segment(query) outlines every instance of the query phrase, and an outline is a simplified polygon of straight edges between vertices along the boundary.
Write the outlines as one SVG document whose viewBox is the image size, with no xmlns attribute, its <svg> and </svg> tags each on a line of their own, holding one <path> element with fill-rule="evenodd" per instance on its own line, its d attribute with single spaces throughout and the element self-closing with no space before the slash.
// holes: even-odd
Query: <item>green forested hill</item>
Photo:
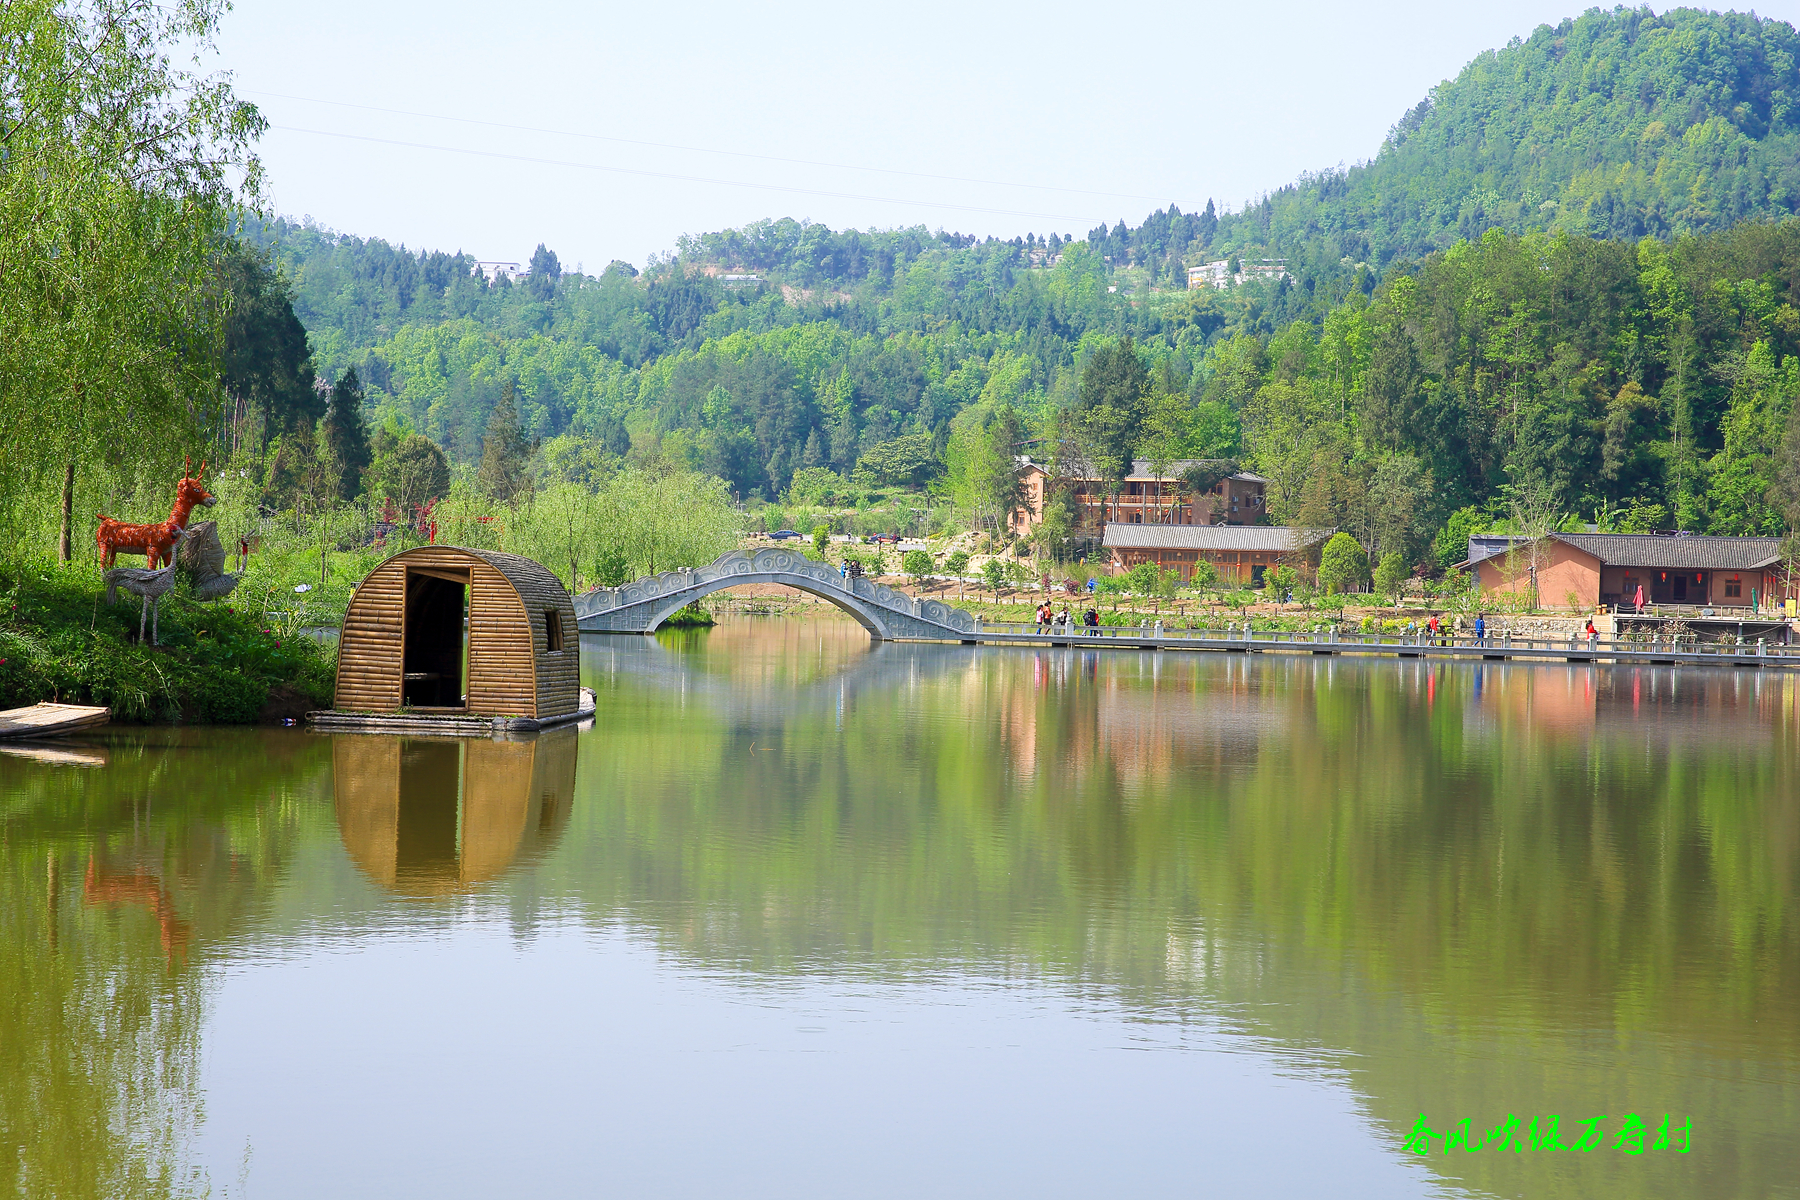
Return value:
<svg viewBox="0 0 1800 1200">
<path fill-rule="evenodd" d="M 1368 547 L 1426 557 L 1445 522 L 1488 520 L 1522 501 L 1605 524 L 1762 532 L 1784 528 L 1800 498 L 1800 429 L 1788 431 L 1799 383 L 1800 129 L 1793 29 L 1746 15 L 1596 11 L 1479 58 L 1398 124 L 1375 162 L 1305 180 L 1240 213 L 1163 211 L 1073 240 L 1027 234 L 1008 242 L 922 228 L 844 232 L 784 218 L 681 239 L 676 254 L 639 271 L 618 261 L 596 276 L 569 272 L 542 246 L 522 280 L 485 282 L 468 256 L 405 249 L 278 220 L 246 231 L 282 268 L 323 378 L 356 370 L 374 421 L 411 426 L 472 466 L 497 403 L 512 391 L 529 437 L 666 458 L 721 477 L 742 497 L 782 498 L 804 471 L 809 494 L 852 480 L 913 484 L 946 471 L 968 504 L 975 441 L 1037 439 L 1113 460 L 1136 452 L 1241 457 L 1271 477 L 1275 516 L 1354 528 Z M 1186 265 L 1273 254 L 1287 258 L 1289 278 L 1186 290 Z"/>
<path fill-rule="evenodd" d="M 1295 249 L 1322 243 L 1353 258 L 1383 265 L 1398 256 L 1418 257 L 1498 226 L 1517 233 L 1542 228 L 1618 239 L 1720 230 L 1742 220 L 1790 215 L 1800 204 L 1800 39 L 1788 24 L 1747 14 L 1621 8 L 1590 12 L 1475 58 L 1457 77 L 1439 86 L 1395 125 L 1374 161 L 1301 181 L 1220 222 L 1220 250 L 1263 245 Z"/>
<path fill-rule="evenodd" d="M 521 282 L 484 283 L 467 257 L 423 253 L 278 221 L 252 230 L 251 240 L 270 249 L 291 281 L 294 311 L 310 332 L 318 368 L 328 378 L 356 368 L 377 421 L 399 419 L 434 438 L 458 461 L 478 458 L 488 415 L 509 383 L 517 390 L 528 433 L 541 439 L 567 433 L 625 444 L 668 445 L 746 495 L 783 493 L 795 469 L 818 466 L 848 473 L 866 452 L 901 435 L 926 433 L 941 447 L 953 416 L 981 398 L 1040 410 L 1072 395 L 1083 346 L 1127 335 L 1163 350 L 1184 383 L 1220 331 L 1273 330 L 1312 310 L 1314 296 L 1247 288 L 1229 293 L 1154 292 L 1114 270 L 1084 242 L 1055 243 L 1055 267 L 1031 266 L 1037 246 L 910 229 L 871 234 L 777 221 L 689 241 L 680 257 L 642 275 L 618 262 L 596 277 L 562 272 L 552 251 L 540 251 L 535 272 Z M 714 275 L 722 265 L 762 274 L 759 281 L 729 286 Z"/>
</svg>

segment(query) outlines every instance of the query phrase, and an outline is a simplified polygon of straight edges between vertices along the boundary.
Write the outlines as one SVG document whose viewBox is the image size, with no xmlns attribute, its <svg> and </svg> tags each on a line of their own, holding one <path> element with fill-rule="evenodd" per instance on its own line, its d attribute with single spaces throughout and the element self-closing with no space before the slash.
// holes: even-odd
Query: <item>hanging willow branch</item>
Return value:
<svg viewBox="0 0 1800 1200">
<path fill-rule="evenodd" d="M 0 7 L 0 505 L 10 502 L 24 483 L 100 460 L 130 464 L 167 460 L 196 442 L 218 408 L 218 363 L 224 307 L 214 265 L 234 211 L 260 195 L 260 165 L 248 148 L 265 124 L 253 107 L 234 100 L 227 82 L 173 66 L 171 56 L 178 45 L 206 53 L 224 6 L 219 0 L 9 0 Z"/>
</svg>

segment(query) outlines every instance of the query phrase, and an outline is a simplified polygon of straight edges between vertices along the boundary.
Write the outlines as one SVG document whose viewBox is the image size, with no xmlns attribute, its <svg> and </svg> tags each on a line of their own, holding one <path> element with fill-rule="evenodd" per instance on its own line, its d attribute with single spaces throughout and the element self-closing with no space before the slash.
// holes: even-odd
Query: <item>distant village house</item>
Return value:
<svg viewBox="0 0 1800 1200">
<path fill-rule="evenodd" d="M 1240 260 L 1239 270 L 1233 274 L 1229 269 L 1229 260 L 1221 260 L 1188 267 L 1188 288 L 1193 289 L 1205 286 L 1221 290 L 1233 285 L 1255 280 L 1275 280 L 1290 278 L 1285 259 Z"/>
<path fill-rule="evenodd" d="M 1559 605 L 1572 601 L 1581 607 L 1634 605 L 1640 588 L 1646 604 L 1706 607 L 1762 607 L 1793 594 L 1781 559 L 1779 538 L 1651 534 L 1558 533 L 1547 536 L 1536 557 L 1536 583 L 1540 604 Z M 1532 585 L 1532 557 L 1525 539 L 1507 535 L 1478 535 L 1470 537 L 1467 567 L 1472 568 L 1484 593 L 1525 593 Z"/>
<path fill-rule="evenodd" d="M 1196 497 L 1180 475 L 1191 467 L 1206 465 L 1198 459 L 1170 462 L 1165 472 L 1157 475 L 1148 459 L 1135 459 L 1129 474 L 1119 483 L 1116 496 L 1108 491 L 1106 480 L 1088 479 L 1064 480 L 1071 487 L 1080 529 L 1098 530 L 1109 522 L 1161 525 L 1253 525 L 1266 518 L 1266 478 L 1249 472 L 1239 472 L 1219 481 L 1209 492 Z M 1022 504 L 1009 515 L 1009 530 L 1016 535 L 1027 535 L 1042 522 L 1046 495 L 1055 482 L 1047 468 L 1028 459 L 1020 459 Z"/>
<path fill-rule="evenodd" d="M 516 278 L 522 279 L 529 273 L 523 265 L 517 262 L 489 261 L 476 261 L 476 268 L 481 277 L 490 283 L 496 283 L 503 279 L 510 281 Z"/>
</svg>

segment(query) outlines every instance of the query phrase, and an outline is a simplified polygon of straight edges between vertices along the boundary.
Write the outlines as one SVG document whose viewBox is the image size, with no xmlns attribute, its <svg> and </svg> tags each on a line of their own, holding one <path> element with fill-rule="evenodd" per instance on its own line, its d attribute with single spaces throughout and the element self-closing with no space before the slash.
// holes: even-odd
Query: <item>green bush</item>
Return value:
<svg viewBox="0 0 1800 1200">
<path fill-rule="evenodd" d="M 1338 532 L 1328 541 L 1322 554 L 1318 575 L 1320 585 L 1328 595 L 1358 590 L 1368 575 L 1367 556 L 1361 545 L 1348 532 Z"/>
<path fill-rule="evenodd" d="M 1397 605 L 1401 599 L 1406 581 L 1410 574 L 1404 559 L 1399 552 L 1393 551 L 1383 556 L 1375 571 L 1374 584 L 1376 591 L 1380 594 L 1391 599 Z"/>
<path fill-rule="evenodd" d="M 793 506 L 817 506 L 840 502 L 847 492 L 845 481 L 829 468 L 813 467 L 797 470 L 791 478 L 788 501 Z"/>
<path fill-rule="evenodd" d="M 997 594 L 1006 579 L 1006 567 L 1004 562 L 997 558 L 990 558 L 984 565 L 982 569 L 982 578 L 987 588 Z"/>
<path fill-rule="evenodd" d="M 662 627 L 689 628 L 703 628 L 715 625 L 715 619 L 709 611 L 697 603 L 692 603 L 678 610 L 663 621 Z"/>
<path fill-rule="evenodd" d="M 1125 576 L 1126 590 L 1140 596 L 1148 596 L 1157 594 L 1161 573 L 1157 564 L 1153 562 L 1142 562 L 1131 567 Z"/>
<path fill-rule="evenodd" d="M 201 723 L 226 724 L 248 724 L 256 721 L 268 698 L 270 687 L 267 680 L 231 672 L 213 672 L 206 675 L 190 695 L 187 715 Z"/>
</svg>

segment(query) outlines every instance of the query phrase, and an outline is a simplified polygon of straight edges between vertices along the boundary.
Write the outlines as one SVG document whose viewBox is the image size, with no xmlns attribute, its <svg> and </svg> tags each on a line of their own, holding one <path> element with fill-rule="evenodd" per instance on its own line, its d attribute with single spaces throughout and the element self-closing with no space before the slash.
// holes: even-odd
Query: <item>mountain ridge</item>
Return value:
<svg viewBox="0 0 1800 1200">
<path fill-rule="evenodd" d="M 1341 170 L 1327 170 L 1279 188 L 1244 210 L 1220 216 L 1215 246 L 1219 254 L 1261 246 L 1280 250 L 1319 240 L 1344 256 L 1381 265 L 1475 239 L 1495 226 L 1517 234 L 1543 229 L 1617 239 L 1713 232 L 1743 220 L 1787 216 L 1800 210 L 1800 35 L 1785 22 L 1744 13 L 1620 8 L 1592 10 L 1478 55 L 1395 122 L 1375 159 Z"/>
</svg>

